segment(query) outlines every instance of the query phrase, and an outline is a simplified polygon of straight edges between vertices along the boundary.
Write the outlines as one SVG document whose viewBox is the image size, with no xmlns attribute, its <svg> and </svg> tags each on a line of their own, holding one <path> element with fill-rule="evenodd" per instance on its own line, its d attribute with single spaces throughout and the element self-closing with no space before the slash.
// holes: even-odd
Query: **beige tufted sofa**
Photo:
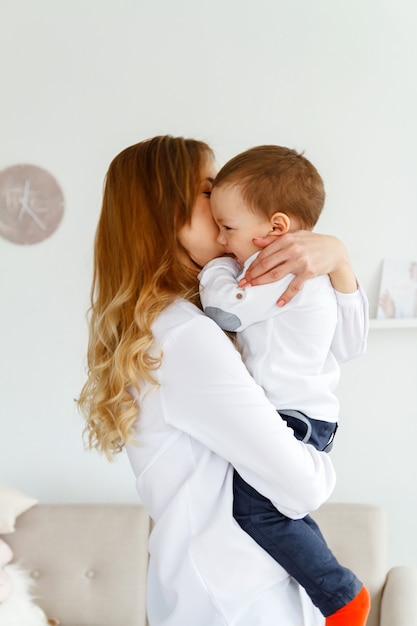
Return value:
<svg viewBox="0 0 417 626">
<path fill-rule="evenodd" d="M 31 572 L 36 584 L 37 602 L 49 617 L 59 620 L 60 626 L 147 626 L 145 603 L 146 574 L 148 558 L 146 545 L 151 524 L 144 508 L 139 505 L 40 504 L 19 516 L 15 532 L 4 537 L 12 548 L 16 560 Z M 354 570 L 372 592 L 373 606 L 367 626 L 417 626 L 417 569 L 410 567 L 396 567 L 388 571 L 386 566 L 387 534 L 385 516 L 380 508 L 367 504 L 326 504 L 314 515 L 334 552 L 343 563 Z"/>
</svg>

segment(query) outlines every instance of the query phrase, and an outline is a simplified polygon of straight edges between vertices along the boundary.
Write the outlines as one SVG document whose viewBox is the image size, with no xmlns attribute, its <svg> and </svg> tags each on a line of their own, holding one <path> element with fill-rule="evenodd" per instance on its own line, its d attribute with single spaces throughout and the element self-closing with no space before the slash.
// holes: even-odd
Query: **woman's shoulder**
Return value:
<svg viewBox="0 0 417 626">
<path fill-rule="evenodd" d="M 163 342 L 164 338 L 168 337 L 177 329 L 182 327 L 199 326 L 213 325 L 218 328 L 216 324 L 211 321 L 197 306 L 183 299 L 177 299 L 163 311 L 159 315 L 152 328 L 154 336 L 158 338 L 159 342 Z"/>
<path fill-rule="evenodd" d="M 204 313 L 196 306 L 190 302 L 179 297 L 160 313 L 155 323 L 157 326 L 176 325 L 192 320 L 201 316 L 204 317 Z"/>
</svg>

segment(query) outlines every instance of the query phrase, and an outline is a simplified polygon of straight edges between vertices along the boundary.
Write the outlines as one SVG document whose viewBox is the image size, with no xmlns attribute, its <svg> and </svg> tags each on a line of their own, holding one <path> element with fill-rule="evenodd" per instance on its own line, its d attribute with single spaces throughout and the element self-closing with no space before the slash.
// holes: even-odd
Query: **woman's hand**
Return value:
<svg viewBox="0 0 417 626">
<path fill-rule="evenodd" d="M 278 306 L 283 306 L 293 298 L 301 289 L 305 281 L 319 275 L 329 274 L 333 287 L 338 291 L 345 293 L 352 293 L 357 290 L 357 281 L 349 260 L 346 249 L 342 242 L 334 236 L 324 235 L 307 231 L 297 231 L 279 236 L 271 235 L 267 237 L 254 239 L 254 243 L 261 248 L 264 248 L 258 256 L 249 267 L 244 277 L 238 284 L 242 287 L 253 285 L 258 285 L 273 282 L 290 273 L 296 275 L 278 301 Z"/>
</svg>

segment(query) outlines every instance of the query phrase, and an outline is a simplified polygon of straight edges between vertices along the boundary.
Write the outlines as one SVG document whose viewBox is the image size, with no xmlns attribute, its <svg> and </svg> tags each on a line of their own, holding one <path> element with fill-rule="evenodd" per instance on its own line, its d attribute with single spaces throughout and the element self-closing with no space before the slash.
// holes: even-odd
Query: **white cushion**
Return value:
<svg viewBox="0 0 417 626">
<path fill-rule="evenodd" d="M 0 483 L 0 534 L 7 534 L 15 531 L 15 523 L 18 516 L 32 507 L 38 502 L 37 500 L 3 483 Z"/>
</svg>

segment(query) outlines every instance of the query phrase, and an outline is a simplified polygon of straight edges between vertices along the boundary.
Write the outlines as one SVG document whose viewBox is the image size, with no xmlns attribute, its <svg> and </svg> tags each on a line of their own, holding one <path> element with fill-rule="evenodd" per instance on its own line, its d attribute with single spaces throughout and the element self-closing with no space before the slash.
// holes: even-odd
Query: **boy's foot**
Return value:
<svg viewBox="0 0 417 626">
<path fill-rule="evenodd" d="M 370 593 L 364 585 L 357 596 L 346 605 L 341 608 L 334 613 L 326 617 L 326 626 L 365 626 L 370 608 Z"/>
</svg>

